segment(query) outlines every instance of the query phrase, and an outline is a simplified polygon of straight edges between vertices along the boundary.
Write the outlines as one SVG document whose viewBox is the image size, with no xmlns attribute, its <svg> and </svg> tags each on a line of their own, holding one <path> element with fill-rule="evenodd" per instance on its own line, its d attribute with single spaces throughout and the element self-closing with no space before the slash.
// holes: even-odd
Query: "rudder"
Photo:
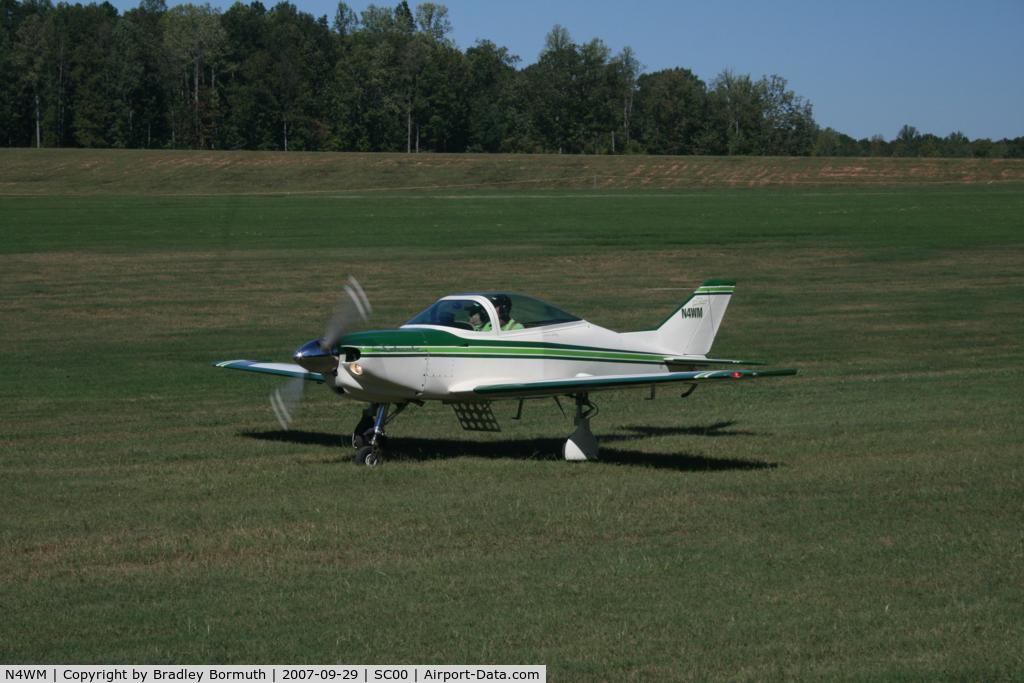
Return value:
<svg viewBox="0 0 1024 683">
<path fill-rule="evenodd" d="M 656 343 L 661 347 L 683 355 L 705 355 L 710 349 L 735 289 L 735 280 L 710 279 L 703 282 L 684 303 L 655 330 Z"/>
</svg>

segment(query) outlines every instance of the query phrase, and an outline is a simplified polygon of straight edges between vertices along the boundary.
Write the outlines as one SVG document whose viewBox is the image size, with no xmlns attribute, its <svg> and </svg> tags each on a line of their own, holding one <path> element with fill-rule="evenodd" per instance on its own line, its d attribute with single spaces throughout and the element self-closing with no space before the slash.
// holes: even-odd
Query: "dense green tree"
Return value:
<svg viewBox="0 0 1024 683">
<path fill-rule="evenodd" d="M 608 76 L 611 100 L 609 104 L 613 111 L 611 118 L 615 124 L 611 139 L 611 152 L 615 153 L 620 147 L 628 151 L 632 146 L 633 115 L 639 86 L 638 81 L 641 69 L 641 65 L 631 47 L 627 46 L 612 59 L 608 66 Z M 620 145 L 616 144 L 616 134 L 621 131 Z"/>
<path fill-rule="evenodd" d="M 445 42 L 452 29 L 446 6 L 429 2 L 419 4 L 416 8 L 416 24 L 420 32 L 435 42 Z"/>
<path fill-rule="evenodd" d="M 184 4 L 168 9 L 164 0 L 145 0 L 121 16 L 109 2 L 82 5 L 48 0 L 0 0 L 0 144 L 10 146 L 158 147 L 305 150 L 550 152 L 583 153 L 965 156 L 1024 156 L 1021 140 L 970 140 L 958 132 L 943 138 L 905 126 L 891 143 L 880 136 L 857 141 L 832 129 L 818 130 L 810 102 L 790 90 L 785 79 L 776 75 L 755 78 L 725 70 L 706 85 L 686 68 L 643 74 L 638 57 L 628 46 L 615 56 L 601 39 L 576 44 L 565 27 L 553 26 L 535 63 L 522 68 L 508 50 L 484 39 L 463 52 L 449 38 L 453 26 L 446 6 L 434 2 L 369 5 L 359 15 L 344 1 L 338 2 L 332 20 L 303 12 L 286 0 L 268 9 L 257 0 L 237 2 L 224 12 L 205 4 Z"/>
<path fill-rule="evenodd" d="M 1018 137 L 1013 139 L 1004 139 L 1004 143 L 1006 147 L 1006 158 L 1024 158 L 1024 137 Z"/>
<path fill-rule="evenodd" d="M 813 118 L 811 104 L 787 88 L 787 81 L 779 76 L 774 75 L 764 78 L 759 82 L 762 106 L 762 124 L 760 150 L 762 154 L 795 156 L 807 155 L 812 152 L 817 132 L 817 127 Z"/>
<path fill-rule="evenodd" d="M 611 51 L 603 41 L 596 38 L 578 47 L 579 63 L 574 85 L 580 105 L 575 112 L 578 121 L 579 151 L 595 153 L 603 153 L 611 150 L 612 133 L 619 127 L 618 110 L 619 93 L 613 78 L 615 73 L 609 66 Z"/>
<path fill-rule="evenodd" d="M 970 141 L 961 131 L 955 131 L 947 136 L 943 141 L 942 146 L 943 149 L 942 156 L 953 157 L 966 157 L 970 155 Z"/>
<path fill-rule="evenodd" d="M 32 146 L 60 146 L 63 141 L 66 73 L 68 69 L 66 55 L 67 36 L 58 30 L 57 12 L 47 0 L 24 3 L 21 19 L 17 22 L 10 60 L 19 75 L 14 115 L 21 119 L 21 133 L 29 135 L 28 143 Z"/>
<path fill-rule="evenodd" d="M 16 144 L 17 128 L 17 115 L 15 110 L 17 103 L 17 82 L 15 66 L 13 60 L 12 40 L 6 31 L 0 31 L 0 130 L 4 135 L 4 139 L 0 139 L 0 145 L 9 146 Z"/>
<path fill-rule="evenodd" d="M 749 75 L 737 74 L 727 69 L 719 74 L 712 82 L 708 100 L 709 109 L 706 128 L 697 146 L 698 152 L 713 154 L 762 154 L 764 147 L 762 137 L 765 94 L 763 85 L 753 80 Z"/>
<path fill-rule="evenodd" d="M 129 140 L 131 99 L 139 81 L 138 58 L 131 43 L 132 38 L 123 22 L 117 22 L 116 10 L 106 2 L 101 5 L 58 6 L 58 12 L 66 8 L 70 37 L 69 46 L 68 108 L 70 115 L 71 135 L 74 143 L 85 147 L 126 146 Z"/>
<path fill-rule="evenodd" d="M 353 9 L 344 2 L 339 2 L 336 11 L 332 27 L 335 33 L 344 38 L 357 30 L 359 23 L 359 19 Z"/>
<path fill-rule="evenodd" d="M 28 144 L 28 136 L 24 129 L 23 118 L 19 112 L 19 106 L 23 106 L 19 93 L 20 88 L 18 67 L 15 60 L 15 54 L 17 31 L 23 15 L 22 5 L 15 0 L 0 0 L 0 131 L 3 135 L 0 145 L 11 146 Z"/>
<path fill-rule="evenodd" d="M 332 102 L 332 118 L 335 128 L 334 148 L 362 151 L 404 151 L 408 143 L 408 103 L 405 90 L 398 80 L 404 44 L 392 22 L 380 23 L 384 14 L 370 16 L 364 11 L 362 23 L 366 27 L 368 19 L 378 24 L 378 28 L 367 28 L 354 34 L 345 50 L 336 63 Z M 386 25 L 392 28 L 381 29 Z"/>
<path fill-rule="evenodd" d="M 226 44 L 226 35 L 219 16 L 209 5 L 182 4 L 169 9 L 163 16 L 165 84 L 172 94 L 169 98 L 173 146 L 209 147 L 216 137 L 221 118 L 220 101 L 217 90 L 217 77 Z"/>
<path fill-rule="evenodd" d="M 374 4 L 370 4 L 360 15 L 360 23 L 363 30 L 372 33 L 387 33 L 396 30 L 396 22 L 394 12 L 391 8 L 378 6 Z"/>
<path fill-rule="evenodd" d="M 545 44 L 537 63 L 526 68 L 524 72 L 528 95 L 528 106 L 536 143 L 542 150 L 563 153 L 581 153 L 584 142 L 583 128 L 580 111 L 584 104 L 579 99 L 578 85 L 581 69 L 581 59 L 578 47 L 564 27 L 557 25 L 546 35 Z"/>
<path fill-rule="evenodd" d="M 818 156 L 858 156 L 861 152 L 856 140 L 831 128 L 826 128 L 818 131 L 814 142 L 813 155 Z"/>
<path fill-rule="evenodd" d="M 720 154 L 787 155 L 806 155 L 813 151 L 818 129 L 813 118 L 811 104 L 788 89 L 785 78 L 774 75 L 755 81 L 748 75 L 738 75 L 726 69 L 714 79 L 708 97 L 708 111 L 705 128 L 696 146 L 697 152 Z"/>
<path fill-rule="evenodd" d="M 298 12 L 294 5 L 282 1 L 268 15 L 268 38 L 273 48 L 272 68 L 269 74 L 272 116 L 280 131 L 278 149 L 322 149 L 330 135 L 326 115 L 333 60 L 333 42 L 325 19 L 318 20 L 305 13 Z"/>
<path fill-rule="evenodd" d="M 863 155 L 876 157 L 881 156 L 891 156 L 891 145 L 887 142 L 883 136 L 877 134 L 868 138 L 860 140 L 858 144 L 861 148 Z"/>
<path fill-rule="evenodd" d="M 900 130 L 893 144 L 893 156 L 917 156 L 920 147 L 921 139 L 920 133 L 914 126 L 908 125 L 904 125 Z"/>
<path fill-rule="evenodd" d="M 126 35 L 121 38 L 125 41 L 124 50 L 131 53 L 138 62 L 137 66 L 138 84 L 131 96 L 128 146 L 148 148 L 165 144 L 171 134 L 167 116 L 167 90 L 162 83 L 163 67 L 163 15 L 166 11 L 164 0 L 142 0 L 137 8 L 126 13 L 122 22 L 127 25 Z M 123 65 L 123 69 L 130 69 L 129 65 Z"/>
<path fill-rule="evenodd" d="M 943 140 L 934 134 L 927 133 L 921 135 L 918 147 L 918 156 L 923 157 L 938 157 L 943 156 Z"/>
<path fill-rule="evenodd" d="M 394 13 L 394 19 L 395 27 L 399 32 L 410 36 L 415 30 L 415 22 L 412 11 L 409 6 L 407 0 L 401 0 L 396 7 Z"/>
<path fill-rule="evenodd" d="M 644 142 L 647 152 L 657 154 L 690 154 L 694 152 L 705 125 L 707 104 L 706 85 L 689 70 L 676 68 L 643 75 L 638 78 L 638 87 L 636 120 L 639 138 Z"/>
<path fill-rule="evenodd" d="M 225 33 L 224 71 L 221 83 L 226 112 L 219 138 L 219 146 L 231 149 L 276 149 L 281 140 L 278 135 L 279 127 L 273 119 L 273 97 L 271 82 L 267 76 L 274 70 L 274 55 L 266 9 L 259 1 L 246 5 L 237 3 L 224 13 L 221 23 Z"/>
<path fill-rule="evenodd" d="M 500 152 L 519 151 L 525 148 L 522 139 L 528 137 L 527 114 L 517 86 L 519 75 L 515 67 L 519 59 L 503 47 L 499 47 L 491 41 L 482 40 L 466 51 L 467 72 L 467 146 L 470 151 L 485 152 Z"/>
<path fill-rule="evenodd" d="M 468 140 L 467 121 L 469 114 L 468 100 L 469 72 L 466 57 L 458 50 L 446 42 L 436 40 L 432 33 L 422 33 L 419 42 L 422 46 L 420 70 L 417 77 L 413 116 L 415 128 L 415 149 L 443 152 L 460 152 L 465 150 Z"/>
<path fill-rule="evenodd" d="M 973 156 L 977 158 L 999 158 L 1005 155 L 1005 145 L 999 142 L 995 142 L 987 138 L 983 138 L 974 141 L 973 148 Z"/>
</svg>

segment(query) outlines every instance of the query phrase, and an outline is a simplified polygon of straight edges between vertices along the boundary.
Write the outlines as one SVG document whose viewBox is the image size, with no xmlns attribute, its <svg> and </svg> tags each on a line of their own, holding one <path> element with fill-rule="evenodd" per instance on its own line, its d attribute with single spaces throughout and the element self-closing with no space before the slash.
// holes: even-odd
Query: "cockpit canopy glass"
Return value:
<svg viewBox="0 0 1024 683">
<path fill-rule="evenodd" d="M 438 301 L 407 322 L 406 325 L 435 325 L 473 331 L 482 329 L 485 325 L 490 328 L 490 317 L 486 310 L 477 302 L 471 299 L 444 299 Z"/>
<path fill-rule="evenodd" d="M 532 328 L 578 321 L 580 319 L 552 305 L 529 296 L 500 292 L 490 292 L 479 295 L 488 299 L 498 313 L 500 328 L 507 331 L 515 329 Z M 437 325 L 467 330 L 491 331 L 491 323 L 487 311 L 478 303 L 472 299 L 442 299 L 437 302 L 407 322 L 408 325 L 422 324 Z"/>
</svg>

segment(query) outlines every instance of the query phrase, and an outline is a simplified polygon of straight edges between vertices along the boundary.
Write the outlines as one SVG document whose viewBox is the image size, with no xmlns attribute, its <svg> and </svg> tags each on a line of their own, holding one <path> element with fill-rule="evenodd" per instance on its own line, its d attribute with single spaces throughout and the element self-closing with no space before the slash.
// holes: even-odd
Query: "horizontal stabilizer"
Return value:
<svg viewBox="0 0 1024 683">
<path fill-rule="evenodd" d="M 625 389 L 667 383 L 703 383 L 713 381 L 746 380 L 767 377 L 789 376 L 797 374 L 796 369 L 754 370 L 743 369 L 741 370 L 714 370 L 584 377 L 577 377 L 520 383 L 508 383 L 476 386 L 473 390 L 476 394 L 499 397 L 518 397 L 556 395 L 602 390 Z"/>
<path fill-rule="evenodd" d="M 685 356 L 665 357 L 665 363 L 669 365 L 735 365 L 762 365 L 763 363 L 756 361 L 732 359 L 715 359 L 697 355 L 689 356 Z"/>
<path fill-rule="evenodd" d="M 297 377 L 314 382 L 322 383 L 326 380 L 322 374 L 311 372 L 296 364 L 261 362 L 249 360 L 230 360 L 212 364 L 216 367 L 289 377 Z"/>
</svg>

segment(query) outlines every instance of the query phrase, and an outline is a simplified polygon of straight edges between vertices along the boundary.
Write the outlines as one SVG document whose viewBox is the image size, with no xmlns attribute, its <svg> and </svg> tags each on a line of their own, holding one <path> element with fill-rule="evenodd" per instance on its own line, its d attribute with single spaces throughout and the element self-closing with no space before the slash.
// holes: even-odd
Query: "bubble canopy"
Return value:
<svg viewBox="0 0 1024 683">
<path fill-rule="evenodd" d="M 524 328 L 533 328 L 575 322 L 581 319 L 548 303 L 530 296 L 505 292 L 479 292 L 453 295 L 441 299 L 409 320 L 405 325 L 435 325 L 471 331 L 488 331 L 494 327 L 509 328 L 509 321 Z M 498 320 L 491 320 L 496 315 Z"/>
</svg>

